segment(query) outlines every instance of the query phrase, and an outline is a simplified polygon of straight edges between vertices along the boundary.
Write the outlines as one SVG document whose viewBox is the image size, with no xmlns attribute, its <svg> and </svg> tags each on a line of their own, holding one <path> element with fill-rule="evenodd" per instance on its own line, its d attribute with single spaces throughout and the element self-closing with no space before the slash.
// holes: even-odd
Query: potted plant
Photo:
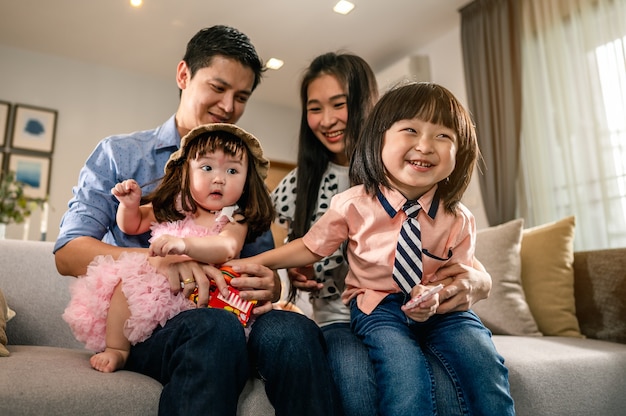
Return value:
<svg viewBox="0 0 626 416">
<path fill-rule="evenodd" d="M 6 225 L 13 223 L 18 224 L 23 223 L 25 219 L 31 215 L 33 209 L 43 206 L 46 199 L 42 198 L 33 198 L 25 196 L 25 188 L 27 184 L 17 180 L 14 172 L 0 172 L 0 238 L 4 238 Z"/>
</svg>

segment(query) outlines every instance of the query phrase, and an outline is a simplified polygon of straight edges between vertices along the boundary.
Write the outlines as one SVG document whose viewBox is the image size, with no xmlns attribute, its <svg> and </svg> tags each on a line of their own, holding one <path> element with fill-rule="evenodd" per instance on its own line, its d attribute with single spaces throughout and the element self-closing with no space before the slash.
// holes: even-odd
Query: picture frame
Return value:
<svg viewBox="0 0 626 416">
<path fill-rule="evenodd" d="M 8 140 L 7 138 L 9 130 L 9 118 L 11 106 L 10 102 L 0 101 L 0 149 L 6 146 Z"/>
<path fill-rule="evenodd" d="M 7 170 L 15 172 L 16 179 L 29 185 L 25 189 L 25 196 L 32 198 L 45 198 L 49 195 L 51 160 L 51 156 L 32 154 L 9 153 L 8 156 Z"/>
<path fill-rule="evenodd" d="M 16 104 L 13 113 L 11 148 L 18 149 L 27 150 L 45 153 L 52 153 L 54 145 L 56 131 L 57 111 L 50 109 L 22 104 Z"/>
</svg>

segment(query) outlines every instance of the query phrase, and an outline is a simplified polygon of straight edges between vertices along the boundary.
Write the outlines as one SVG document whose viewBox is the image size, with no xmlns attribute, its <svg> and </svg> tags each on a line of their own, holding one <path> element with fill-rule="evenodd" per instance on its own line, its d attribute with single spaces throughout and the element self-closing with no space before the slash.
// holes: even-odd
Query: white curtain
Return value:
<svg viewBox="0 0 626 416">
<path fill-rule="evenodd" d="M 525 218 L 527 226 L 539 225 L 570 215 L 576 215 L 575 250 L 585 250 L 626 246 L 626 0 L 522 0 L 523 21 L 522 50 L 522 92 L 523 90 L 520 176 L 519 187 L 519 215 Z"/>
</svg>

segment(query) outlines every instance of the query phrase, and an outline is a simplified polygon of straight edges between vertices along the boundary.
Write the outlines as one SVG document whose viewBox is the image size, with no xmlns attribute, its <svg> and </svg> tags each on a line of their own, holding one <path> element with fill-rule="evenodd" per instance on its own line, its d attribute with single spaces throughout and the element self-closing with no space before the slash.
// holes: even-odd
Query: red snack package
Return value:
<svg viewBox="0 0 626 416">
<path fill-rule="evenodd" d="M 211 281 L 208 307 L 225 309 L 235 314 L 244 327 L 247 326 L 250 319 L 251 313 L 256 301 L 248 301 L 241 298 L 238 290 L 230 286 L 230 282 L 233 277 L 237 277 L 240 276 L 229 267 L 223 265 L 220 269 L 228 285 L 229 294 L 227 298 L 223 296 L 217 291 L 217 287 L 213 281 Z M 189 297 L 196 304 L 198 297 L 198 290 L 197 287 Z"/>
</svg>

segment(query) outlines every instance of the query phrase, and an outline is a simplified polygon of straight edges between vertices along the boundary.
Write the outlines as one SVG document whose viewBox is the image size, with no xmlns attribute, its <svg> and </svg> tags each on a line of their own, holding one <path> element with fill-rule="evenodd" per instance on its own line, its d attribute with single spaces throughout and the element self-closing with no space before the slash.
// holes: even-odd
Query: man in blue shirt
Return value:
<svg viewBox="0 0 626 416">
<path fill-rule="evenodd" d="M 164 415 L 209 413 L 223 415 L 235 415 L 238 398 L 250 374 L 250 368 L 266 382 L 266 392 L 278 415 L 325 415 L 333 413 L 332 380 L 325 356 L 321 332 L 313 322 L 301 315 L 272 309 L 271 302 L 280 296 L 280 283 L 272 271 L 259 265 L 250 265 L 243 269 L 244 277 L 232 279 L 231 285 L 243 289 L 241 297 L 257 300 L 256 318 L 247 343 L 241 326 L 234 315 L 219 309 L 199 308 L 180 314 L 155 331 L 149 339 L 132 347 L 125 369 L 149 375 L 164 384 L 158 411 Z M 77 276 L 85 274 L 88 264 L 98 255 L 118 256 L 123 251 L 147 251 L 149 235 L 129 236 L 120 231 L 115 221 L 118 202 L 109 191 L 117 182 L 134 177 L 142 186 L 145 194 L 156 188 L 170 154 L 177 150 L 184 135 L 198 125 L 217 122 L 236 123 L 242 115 L 249 98 L 261 79 L 263 67 L 254 47 L 246 35 L 231 27 L 214 26 L 199 31 L 188 43 L 185 56 L 177 66 L 176 81 L 180 91 L 180 102 L 176 114 L 156 129 L 108 137 L 101 141 L 85 163 L 61 224 L 59 236 L 54 249 L 57 268 L 61 274 Z M 209 278 L 213 278 L 221 289 L 225 287 L 221 273 L 213 267 L 174 256 L 150 258 L 154 266 L 168 276 L 174 290 L 180 288 L 180 282 L 194 280 L 199 290 L 199 304 L 208 302 Z M 270 231 L 254 246 L 245 246 L 242 257 L 273 247 Z"/>
</svg>

